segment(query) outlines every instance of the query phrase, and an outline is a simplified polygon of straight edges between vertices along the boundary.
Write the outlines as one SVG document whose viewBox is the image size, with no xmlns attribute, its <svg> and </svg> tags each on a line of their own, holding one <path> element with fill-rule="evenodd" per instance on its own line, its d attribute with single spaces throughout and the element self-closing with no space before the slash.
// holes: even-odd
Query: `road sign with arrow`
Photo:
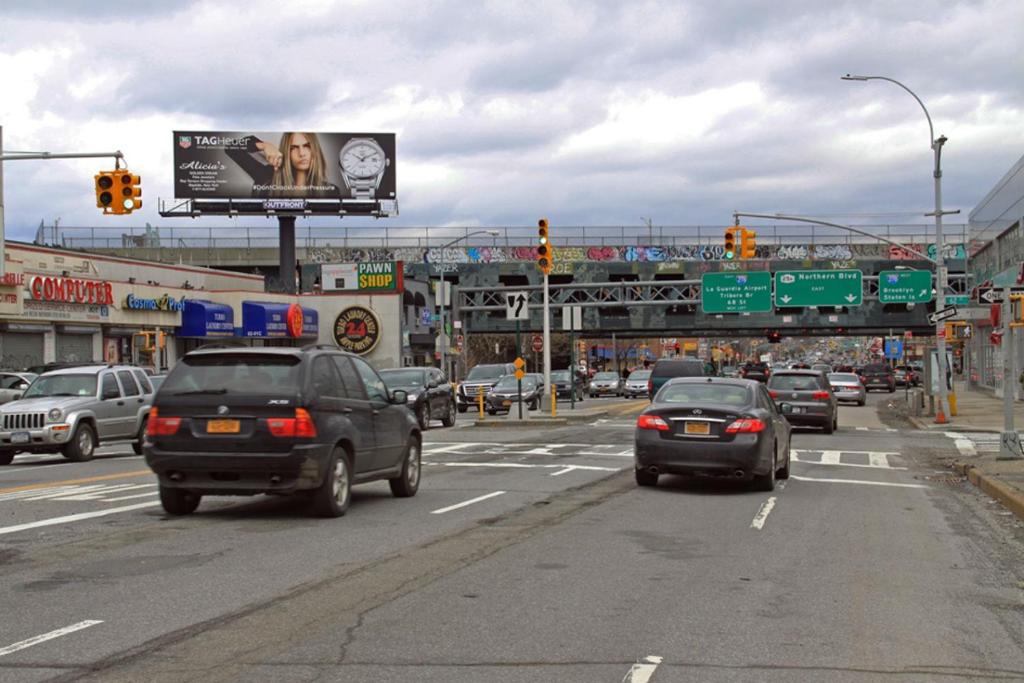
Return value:
<svg viewBox="0 0 1024 683">
<path fill-rule="evenodd" d="M 978 302 L 991 304 L 996 303 L 1002 303 L 1004 299 L 1004 288 L 988 287 L 978 287 Z M 1017 287 L 1010 288 L 1011 294 L 1020 294 L 1024 293 L 1024 288 Z"/>
<path fill-rule="evenodd" d="M 936 324 L 942 321 L 956 317 L 958 313 L 958 310 L 956 306 L 951 306 L 928 315 L 928 319 L 931 324 Z"/>
<path fill-rule="evenodd" d="M 878 287 L 879 300 L 884 304 L 893 303 L 926 303 L 932 301 L 932 276 L 929 271 L 913 270 L 892 270 L 879 272 Z"/>
<path fill-rule="evenodd" d="M 821 270 L 779 271 L 775 273 L 775 305 L 783 307 L 828 306 L 858 306 L 862 304 L 863 296 L 863 273 L 859 270 L 847 270 Z"/>
<path fill-rule="evenodd" d="M 517 292 L 509 292 L 505 293 L 506 310 L 506 320 L 529 320 L 528 297 L 525 292 L 519 291 Z"/>
</svg>

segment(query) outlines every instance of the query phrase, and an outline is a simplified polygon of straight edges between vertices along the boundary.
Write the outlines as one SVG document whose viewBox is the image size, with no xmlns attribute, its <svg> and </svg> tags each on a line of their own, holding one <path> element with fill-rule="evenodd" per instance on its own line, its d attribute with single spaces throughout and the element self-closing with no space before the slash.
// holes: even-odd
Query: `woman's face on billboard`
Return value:
<svg viewBox="0 0 1024 683">
<path fill-rule="evenodd" d="M 295 170 L 306 171 L 310 169 L 312 158 L 312 152 L 310 143 L 306 136 L 300 133 L 292 134 L 290 144 L 290 148 L 289 152 L 291 165 Z"/>
</svg>

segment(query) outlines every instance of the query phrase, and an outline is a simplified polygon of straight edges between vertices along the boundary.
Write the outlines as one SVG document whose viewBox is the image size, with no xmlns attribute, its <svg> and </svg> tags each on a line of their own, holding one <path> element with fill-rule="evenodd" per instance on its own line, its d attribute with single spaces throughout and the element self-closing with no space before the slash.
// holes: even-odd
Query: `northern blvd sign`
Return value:
<svg viewBox="0 0 1024 683">
<path fill-rule="evenodd" d="M 891 270 L 879 272 L 878 294 L 880 302 L 884 304 L 893 303 L 926 303 L 932 301 L 932 277 L 930 271 L 910 270 L 901 271 Z"/>
<path fill-rule="evenodd" d="M 704 314 L 755 312 L 772 312 L 771 289 L 771 273 L 767 271 L 754 272 L 729 272 L 707 273 L 702 275 L 701 306 Z"/>
<path fill-rule="evenodd" d="M 782 307 L 826 306 L 860 306 L 863 299 L 863 273 L 858 270 L 803 270 L 799 271 L 779 271 L 775 273 L 775 305 Z"/>
</svg>

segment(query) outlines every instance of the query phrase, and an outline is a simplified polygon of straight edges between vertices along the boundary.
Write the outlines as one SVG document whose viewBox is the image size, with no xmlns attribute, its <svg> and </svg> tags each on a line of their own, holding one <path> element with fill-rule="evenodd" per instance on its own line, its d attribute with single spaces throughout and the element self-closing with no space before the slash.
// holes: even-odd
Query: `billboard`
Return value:
<svg viewBox="0 0 1024 683">
<path fill-rule="evenodd" d="M 237 132 L 215 131 L 174 131 L 174 197 L 184 199 L 271 199 L 396 200 L 395 137 L 393 133 Z"/>
</svg>

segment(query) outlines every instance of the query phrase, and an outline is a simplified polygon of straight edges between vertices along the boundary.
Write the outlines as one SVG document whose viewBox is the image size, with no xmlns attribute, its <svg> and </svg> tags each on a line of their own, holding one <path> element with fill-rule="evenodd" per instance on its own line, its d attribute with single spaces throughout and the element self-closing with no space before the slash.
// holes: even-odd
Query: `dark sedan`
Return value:
<svg viewBox="0 0 1024 683">
<path fill-rule="evenodd" d="M 518 404 L 519 396 L 519 387 L 516 378 L 512 375 L 508 375 L 501 378 L 498 382 L 488 393 L 485 400 L 485 404 L 488 414 L 494 415 L 500 412 L 507 412 L 511 410 Z M 527 374 L 522 380 L 522 400 L 525 408 L 529 410 L 535 410 L 539 409 L 542 394 L 541 384 Z"/>
<path fill-rule="evenodd" d="M 776 479 L 788 479 L 790 466 L 790 425 L 771 399 L 764 385 L 754 380 L 719 378 L 679 378 L 668 381 L 656 394 L 651 405 L 639 415 L 635 432 L 635 475 L 639 486 L 656 486 L 660 474 L 723 476 L 754 482 L 760 490 L 773 491 Z"/>
<path fill-rule="evenodd" d="M 771 397 L 779 407 L 784 402 L 790 406 L 786 416 L 789 422 L 795 425 L 804 425 L 820 427 L 825 434 L 832 434 L 838 427 L 838 401 L 826 376 L 819 371 L 811 370 L 785 370 L 773 374 L 767 384 Z"/>
<path fill-rule="evenodd" d="M 578 402 L 583 400 L 586 390 L 585 382 L 581 374 L 575 372 L 574 382 L 570 383 L 570 370 L 557 370 L 552 372 L 550 376 L 552 384 L 556 385 L 557 399 L 573 399 Z"/>
</svg>

